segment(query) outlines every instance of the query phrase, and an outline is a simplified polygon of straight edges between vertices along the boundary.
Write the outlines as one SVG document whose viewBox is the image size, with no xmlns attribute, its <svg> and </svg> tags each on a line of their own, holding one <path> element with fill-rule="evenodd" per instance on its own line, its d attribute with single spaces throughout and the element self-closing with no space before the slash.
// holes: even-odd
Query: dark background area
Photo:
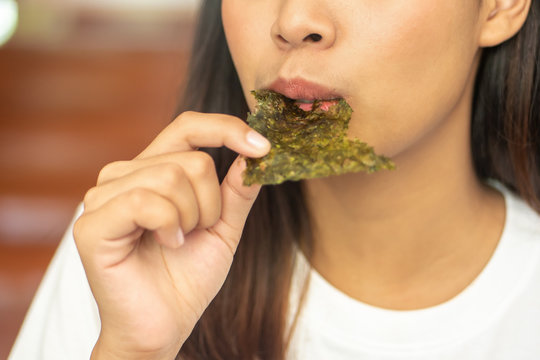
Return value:
<svg viewBox="0 0 540 360">
<path fill-rule="evenodd" d="M 146 146 L 172 118 L 181 91 L 191 43 L 196 7 L 193 3 L 148 1 L 135 7 L 119 4 L 113 6 L 96 3 L 90 7 L 82 2 L 63 0 L 19 1 L 19 26 L 13 38 L 0 49 L 0 356 L 6 359 L 34 293 L 77 205 L 82 199 L 86 190 L 94 185 L 99 170 L 109 161 L 131 159 Z"/>
</svg>

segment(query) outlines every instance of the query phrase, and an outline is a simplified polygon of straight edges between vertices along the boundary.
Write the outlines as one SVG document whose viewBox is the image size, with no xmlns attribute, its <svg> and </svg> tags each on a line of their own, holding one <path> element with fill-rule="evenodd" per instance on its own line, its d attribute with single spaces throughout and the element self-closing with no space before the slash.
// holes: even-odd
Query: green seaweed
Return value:
<svg viewBox="0 0 540 360">
<path fill-rule="evenodd" d="M 375 154 L 372 147 L 361 141 L 354 139 L 347 139 L 346 134 L 353 109 L 342 98 L 326 110 L 320 109 L 320 101 L 315 101 L 311 111 L 304 111 L 297 106 L 294 100 L 270 90 L 251 91 L 257 101 L 256 112 L 248 114 L 248 124 L 268 139 L 272 145 L 270 152 L 262 158 L 246 158 L 247 167 L 244 173 L 244 185 L 259 184 L 278 184 L 288 180 L 294 181 L 362 171 L 370 173 L 383 169 L 394 169 L 395 165 L 389 158 Z"/>
</svg>

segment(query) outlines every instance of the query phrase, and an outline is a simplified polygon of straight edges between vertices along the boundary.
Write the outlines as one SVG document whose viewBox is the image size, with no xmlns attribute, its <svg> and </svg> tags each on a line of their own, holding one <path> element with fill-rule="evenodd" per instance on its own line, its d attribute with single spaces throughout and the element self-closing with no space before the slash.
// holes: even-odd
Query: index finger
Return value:
<svg viewBox="0 0 540 360">
<path fill-rule="evenodd" d="M 138 159 L 151 157 L 161 154 L 196 150 L 200 147 L 218 147 L 225 146 L 242 155 L 249 157 L 263 157 L 270 149 L 270 143 L 261 135 L 251 128 L 242 120 L 234 116 L 222 114 L 208 114 L 188 111 L 180 115 L 159 134 L 145 150 L 136 157 Z"/>
</svg>

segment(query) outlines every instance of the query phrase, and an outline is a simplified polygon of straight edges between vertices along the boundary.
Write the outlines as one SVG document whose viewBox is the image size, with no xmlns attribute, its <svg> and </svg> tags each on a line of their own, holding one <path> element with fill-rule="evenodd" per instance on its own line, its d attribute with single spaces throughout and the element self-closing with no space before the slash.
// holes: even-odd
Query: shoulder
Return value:
<svg viewBox="0 0 540 360">
<path fill-rule="evenodd" d="M 535 211 L 526 201 L 501 185 L 495 186 L 502 192 L 505 198 L 506 208 L 506 216 L 505 233 L 504 235 L 516 240 L 531 241 L 540 244 L 540 214 Z"/>
<path fill-rule="evenodd" d="M 58 360 L 65 359 L 88 358 L 99 333 L 100 325 L 97 307 L 89 286 L 72 234 L 73 224 L 83 211 L 82 204 L 78 209 L 72 222 L 68 228 L 51 262 L 35 296 L 10 355 L 10 360 L 37 358 Z"/>
</svg>

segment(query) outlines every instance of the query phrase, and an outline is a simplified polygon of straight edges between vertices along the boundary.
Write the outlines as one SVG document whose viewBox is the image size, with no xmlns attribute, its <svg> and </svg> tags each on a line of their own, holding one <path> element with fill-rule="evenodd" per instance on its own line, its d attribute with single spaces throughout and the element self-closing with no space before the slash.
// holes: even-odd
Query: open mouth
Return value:
<svg viewBox="0 0 540 360">
<path fill-rule="evenodd" d="M 295 105 L 299 107 L 301 109 L 305 111 L 312 111 L 316 103 L 318 108 L 324 111 L 328 111 L 329 110 L 331 106 L 335 105 L 340 100 L 338 99 L 307 100 L 305 99 L 295 99 Z"/>
<path fill-rule="evenodd" d="M 272 145 L 269 153 L 261 158 L 246 159 L 247 166 L 244 175 L 244 184 L 278 184 L 284 181 L 323 177 L 361 171 L 372 172 L 384 169 L 392 169 L 396 166 L 388 158 L 376 154 L 372 147 L 357 139 L 348 139 L 347 134 L 348 125 L 351 118 L 352 109 L 347 102 L 336 93 L 326 93 L 310 94 L 306 92 L 302 97 L 294 93 L 289 97 L 282 93 L 267 89 L 251 91 L 256 101 L 255 112 L 248 114 L 247 121 L 250 126 L 268 139 Z"/>
<path fill-rule="evenodd" d="M 317 109 L 324 111 L 328 111 L 331 107 L 339 102 L 342 97 L 335 89 L 319 84 L 311 82 L 301 78 L 288 79 L 282 78 L 278 78 L 270 85 L 268 89 L 276 92 L 286 97 L 294 102 L 297 107 L 307 112 Z"/>
</svg>

